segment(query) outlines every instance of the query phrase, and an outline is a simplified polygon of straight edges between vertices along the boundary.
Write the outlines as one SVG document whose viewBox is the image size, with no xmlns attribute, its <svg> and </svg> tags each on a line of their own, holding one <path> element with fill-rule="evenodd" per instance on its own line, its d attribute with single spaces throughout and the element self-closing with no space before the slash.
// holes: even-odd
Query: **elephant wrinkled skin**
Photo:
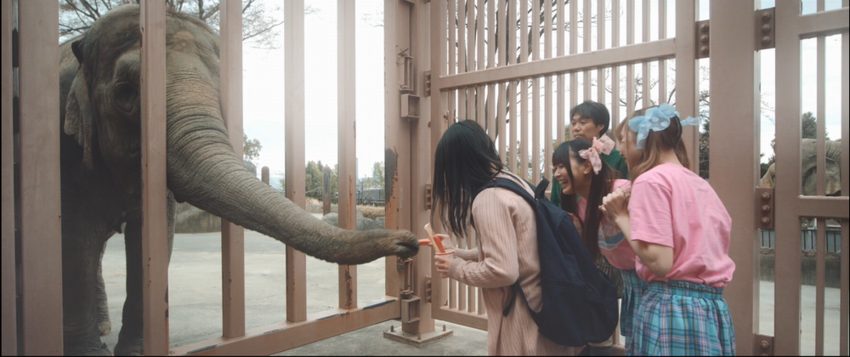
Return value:
<svg viewBox="0 0 850 357">
<path fill-rule="evenodd" d="M 66 354 L 109 355 L 110 351 L 100 340 L 101 332 L 111 328 L 103 323 L 97 307 L 106 303 L 99 272 L 101 256 L 105 241 L 124 226 L 127 262 L 127 297 L 123 311 L 123 322 L 115 350 L 116 355 L 142 354 L 141 255 L 140 52 L 139 6 L 130 4 L 115 8 L 97 20 L 88 32 L 61 45 L 60 82 L 62 135 L 61 140 L 64 345 Z M 380 230 L 361 232 L 342 230 L 322 222 L 288 200 L 245 170 L 230 143 L 221 111 L 218 37 L 202 21 L 180 14 L 168 13 L 166 24 L 166 71 L 168 228 L 169 255 L 173 236 L 175 200 L 184 201 L 246 228 L 265 234 L 311 256 L 339 264 L 360 264 L 391 255 L 410 257 L 418 252 L 418 241 L 411 232 Z"/>
<path fill-rule="evenodd" d="M 809 196 L 817 195 L 817 139 L 805 138 L 801 142 L 801 173 L 802 195 Z M 831 141 L 827 140 L 824 145 L 825 149 L 825 194 L 828 196 L 841 196 L 841 145 L 840 141 Z M 759 183 L 759 187 L 764 188 L 771 188 L 775 187 L 775 163 L 770 165 L 766 173 L 761 179 Z"/>
</svg>

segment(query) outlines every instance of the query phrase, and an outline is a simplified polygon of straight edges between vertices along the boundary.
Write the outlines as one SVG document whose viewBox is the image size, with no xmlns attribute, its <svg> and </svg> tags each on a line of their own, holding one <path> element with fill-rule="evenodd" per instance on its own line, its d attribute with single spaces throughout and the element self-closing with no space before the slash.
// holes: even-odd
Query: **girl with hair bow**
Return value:
<svg viewBox="0 0 850 357">
<path fill-rule="evenodd" d="M 615 143 L 605 135 L 600 138 L 593 137 L 593 143 L 583 140 L 573 140 L 561 144 L 554 152 L 552 162 L 555 172 L 554 177 L 561 185 L 561 192 L 553 192 L 552 196 L 559 195 L 562 208 L 569 212 L 582 236 L 586 247 L 595 260 L 599 269 L 606 273 L 617 287 L 622 300 L 620 328 L 628 347 L 630 343 L 633 309 L 643 291 L 643 283 L 635 273 L 635 253 L 623 240 L 623 236 L 618 227 L 606 219 L 599 208 L 604 197 L 616 189 L 629 189 L 630 181 L 617 178 L 615 172 L 602 157 L 614 149 Z M 613 338 L 604 343 L 587 345 L 580 354 L 593 356 L 610 355 Z"/>
</svg>

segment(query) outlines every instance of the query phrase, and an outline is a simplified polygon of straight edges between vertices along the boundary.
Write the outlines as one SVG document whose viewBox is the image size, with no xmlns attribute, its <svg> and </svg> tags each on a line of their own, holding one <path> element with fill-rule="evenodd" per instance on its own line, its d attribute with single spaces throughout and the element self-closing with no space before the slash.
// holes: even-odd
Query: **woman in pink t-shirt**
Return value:
<svg viewBox="0 0 850 357">
<path fill-rule="evenodd" d="M 623 284 L 620 318 L 620 329 L 626 340 L 626 349 L 630 347 L 632 332 L 632 319 L 637 305 L 646 285 L 635 273 L 635 254 L 624 238 L 618 227 L 604 217 L 599 207 L 602 202 L 603 197 L 617 189 L 629 189 L 631 181 L 617 179 L 613 171 L 600 155 L 610 153 L 616 144 L 609 138 L 603 135 L 601 139 L 593 138 L 593 144 L 584 140 L 574 140 L 562 143 L 553 153 L 552 164 L 555 172 L 554 177 L 561 185 L 560 199 L 561 205 L 570 215 L 581 232 L 586 247 L 601 269 L 613 267 L 620 270 Z M 613 339 L 600 344 L 589 344 L 580 354 L 593 356 L 610 355 Z"/>
<path fill-rule="evenodd" d="M 735 355 L 735 337 L 730 312 L 722 295 L 725 285 L 731 280 L 735 265 L 728 255 L 731 226 L 731 219 L 721 201 L 707 182 L 689 170 L 686 152 L 681 140 L 682 125 L 698 125 L 698 120 L 690 117 L 681 123 L 676 109 L 667 104 L 636 112 L 619 133 L 622 153 L 627 162 L 633 182 L 631 192 L 619 189 L 604 198 L 603 209 L 621 230 L 637 256 L 636 273 L 649 284 L 634 318 L 632 347 L 627 353 L 637 355 Z"/>
</svg>

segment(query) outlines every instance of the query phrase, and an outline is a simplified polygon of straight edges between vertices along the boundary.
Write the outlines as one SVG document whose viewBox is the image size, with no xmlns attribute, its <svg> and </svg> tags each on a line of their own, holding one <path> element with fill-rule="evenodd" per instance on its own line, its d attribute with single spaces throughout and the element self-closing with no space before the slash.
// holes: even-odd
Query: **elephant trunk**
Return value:
<svg viewBox="0 0 850 357">
<path fill-rule="evenodd" d="M 404 231 L 375 230 L 361 232 L 344 230 L 319 220 L 258 179 L 245 169 L 235 154 L 229 140 L 220 114 L 210 112 L 210 106 L 200 106 L 207 109 L 192 108 L 192 115 L 169 115 L 168 136 L 168 185 L 176 196 L 208 212 L 251 230 L 270 236 L 302 252 L 326 261 L 343 264 L 362 264 L 387 255 L 413 256 L 418 250 L 417 238 L 411 233 Z M 169 100 L 169 110 L 178 105 Z"/>
</svg>

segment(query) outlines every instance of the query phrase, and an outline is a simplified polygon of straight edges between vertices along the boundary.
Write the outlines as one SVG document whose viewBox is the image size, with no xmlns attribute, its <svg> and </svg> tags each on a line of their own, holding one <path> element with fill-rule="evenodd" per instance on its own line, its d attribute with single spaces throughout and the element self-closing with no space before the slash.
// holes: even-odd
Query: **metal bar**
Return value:
<svg viewBox="0 0 850 357">
<path fill-rule="evenodd" d="M 59 74 L 57 70 L 45 72 L 45 68 L 55 68 L 59 60 L 58 41 L 57 2 L 44 3 L 22 1 L 18 3 L 19 18 L 19 97 L 20 103 L 19 122 L 20 226 L 20 267 L 21 323 L 19 332 L 22 336 L 19 354 L 63 354 L 62 263 L 60 185 L 59 130 Z M 12 81 L 12 77 L 4 77 L 3 82 Z M 4 110 L 12 107 L 4 105 Z M 164 208 L 164 189 L 162 195 Z"/>
<path fill-rule="evenodd" d="M 850 77 L 850 37 L 846 31 L 842 35 L 842 52 L 841 97 L 845 98 L 841 103 L 842 142 L 841 183 L 843 192 L 850 194 L 850 107 L 846 98 L 850 93 L 850 85 L 848 85 L 848 77 Z M 850 226 L 845 219 L 842 223 L 841 248 L 841 275 L 840 340 L 840 355 L 848 355 L 848 343 L 850 343 L 850 307 L 850 273 Z M 850 5 L 850 0 L 842 0 L 842 6 L 846 8 Z"/>
<path fill-rule="evenodd" d="M 485 314 L 486 312 L 483 299 L 483 295 L 481 289 L 482 288 L 476 287 L 475 290 L 477 297 L 477 314 L 480 316 Z"/>
<path fill-rule="evenodd" d="M 222 107 L 230 141 L 237 158 L 241 161 L 243 157 L 242 82 L 242 10 L 240 2 L 224 2 L 221 7 L 220 40 L 221 96 Z M 221 218 L 222 230 L 221 234 L 222 244 L 222 299 L 223 337 L 231 339 L 245 335 L 245 304 L 244 228 Z"/>
<path fill-rule="evenodd" d="M 815 356 L 824 356 L 824 331 L 825 283 L 825 253 L 826 249 L 825 230 L 825 219 L 817 219 L 816 248 L 816 296 L 815 339 Z"/>
<path fill-rule="evenodd" d="M 303 209 L 306 205 L 305 160 L 305 138 L 304 55 L 304 0 L 285 1 L 285 37 L 284 41 L 285 53 L 285 100 L 287 104 L 285 110 L 285 129 L 286 135 L 285 146 L 285 179 L 287 183 L 285 190 L 286 197 Z M 297 322 L 306 321 L 306 255 L 290 246 L 286 246 L 286 299 L 287 321 Z"/>
<path fill-rule="evenodd" d="M 356 213 L 356 125 L 356 48 L 355 3 L 350 1 L 337 0 L 337 11 L 338 97 L 338 122 L 339 200 L 338 204 L 339 210 L 339 228 L 351 230 L 357 230 Z M 339 295 L 339 308 L 349 310 L 357 307 L 357 265 L 339 265 L 338 269 Z"/>
<path fill-rule="evenodd" d="M 634 65 L 630 64 L 626 66 L 627 71 L 626 78 L 626 93 L 627 97 L 626 102 L 627 116 L 630 116 L 635 109 L 635 80 Z M 627 1 L 627 16 L 626 23 L 627 45 L 631 45 L 634 44 L 635 23 L 635 4 L 637 0 Z"/>
<path fill-rule="evenodd" d="M 642 91 L 643 107 L 646 108 L 651 106 L 651 91 L 650 87 L 651 83 L 651 73 L 649 65 L 649 62 L 642 62 Z M 641 9 L 642 19 L 642 42 L 650 42 L 650 4 L 649 0 L 643 0 Z"/>
<path fill-rule="evenodd" d="M 605 16 L 606 18 L 605 9 L 605 0 L 597 0 L 597 41 L 598 39 L 597 47 L 597 51 L 601 50 L 605 48 Z M 597 102 L 601 103 L 605 106 L 606 100 L 606 91 L 605 68 L 599 67 L 596 72 L 597 82 Z"/>
<path fill-rule="evenodd" d="M 711 184 L 724 204 L 731 217 L 752 217 L 756 211 L 755 188 L 760 177 L 758 167 L 758 144 L 753 145 L 753 140 L 759 138 L 759 104 L 760 62 L 758 53 L 754 55 L 755 31 L 754 2 L 710 2 L 710 10 L 712 38 L 710 64 L 711 68 L 723 68 L 723 76 L 712 76 L 711 96 L 713 104 L 712 118 L 715 122 L 711 139 L 712 157 L 735 157 L 735 160 L 714 160 L 710 161 Z M 754 333 L 758 331 L 759 286 L 758 257 L 760 247 L 756 238 L 757 226 L 755 219 L 739 219 L 732 222 L 731 237 L 737 237 L 730 242 L 729 255 L 736 264 L 735 279 L 727 285 L 724 294 L 727 299 L 735 328 L 738 351 L 754 351 Z M 677 32 L 677 37 L 688 36 Z"/>
<path fill-rule="evenodd" d="M 545 76 L 544 83 L 545 90 L 544 115 L 544 139 L 543 144 L 544 148 L 543 165 L 544 177 L 551 182 L 552 178 L 552 170 L 548 169 L 547 162 L 551 160 L 553 149 L 551 143 L 552 139 L 552 108 L 553 104 L 552 81 L 552 76 Z M 545 58 L 552 58 L 552 9 L 554 6 L 552 0 L 545 0 L 544 18 L 545 34 L 544 54 Z"/>
<path fill-rule="evenodd" d="M 817 52 L 816 79 L 817 83 L 816 87 L 817 115 L 816 129 L 817 133 L 816 150 L 816 186 L 817 195 L 821 196 L 825 195 L 825 170 L 826 166 L 825 155 L 825 124 L 826 120 L 825 113 L 825 49 L 825 37 L 821 36 L 816 39 L 817 44 L 816 51 Z M 818 0 L 818 11 L 823 11 L 823 0 Z"/>
<path fill-rule="evenodd" d="M 469 39 L 467 42 L 467 52 L 468 66 L 466 72 L 472 72 L 476 70 L 475 63 L 475 46 L 476 42 L 475 21 L 475 5 L 474 0 L 467 0 L 467 22 Z M 475 87 L 467 87 L 467 114 L 466 119 L 474 119 L 475 105 L 474 99 L 475 97 Z M 432 76 L 432 81 L 438 76 Z"/>
<path fill-rule="evenodd" d="M 517 151 L 518 147 L 517 142 L 518 138 L 517 107 L 518 103 L 517 98 L 518 93 L 517 89 L 520 84 L 518 81 L 511 81 L 508 87 L 506 104 L 510 106 L 509 116 L 510 120 L 509 129 L 510 134 L 508 144 L 509 157 L 508 161 L 509 169 L 512 173 L 517 170 Z M 508 0 L 509 11 L 505 27 L 510 27 L 511 29 L 508 33 L 508 65 L 515 65 L 517 56 L 516 41 L 517 30 L 516 26 L 517 16 L 516 14 L 517 0 Z"/>
<path fill-rule="evenodd" d="M 467 59 L 466 54 L 466 7 L 462 0 L 457 4 L 457 21 L 458 41 L 457 46 L 458 60 L 457 73 L 466 73 L 466 63 Z M 460 88 L 456 95 L 457 95 L 459 111 L 457 119 L 463 118 L 464 119 L 468 117 L 467 108 L 467 88 Z"/>
<path fill-rule="evenodd" d="M 611 110 L 612 128 L 617 128 L 620 122 L 620 66 L 613 66 L 611 69 L 612 84 L 611 95 L 612 93 Z M 620 29 L 620 0 L 612 0 L 612 41 L 611 48 L 617 48 L 620 44 L 620 39 L 619 35 Z M 618 142 L 616 146 L 620 146 Z"/>
<path fill-rule="evenodd" d="M 834 197 L 805 196 L 799 195 L 792 198 L 792 202 L 797 206 L 794 206 L 799 216 L 828 218 L 839 219 L 847 219 L 850 211 L 848 196 Z M 778 215 L 776 220 L 779 220 Z"/>
<path fill-rule="evenodd" d="M 578 1 L 569 1 L 570 9 L 570 26 L 569 30 L 570 34 L 570 56 L 564 58 L 576 58 L 578 50 Z M 578 103 L 578 81 L 577 70 L 570 71 L 570 107 L 575 107 Z M 566 118 L 566 122 L 571 122 L 571 118 Z"/>
<path fill-rule="evenodd" d="M 532 89 L 531 93 L 532 97 L 532 147 L 530 151 L 532 162 L 532 182 L 540 182 L 540 124 L 539 120 L 540 112 L 540 94 L 541 90 L 539 82 L 539 76 L 532 78 Z M 532 52 L 532 62 L 539 61 L 541 57 L 539 52 L 540 48 L 539 42 L 540 38 L 540 1 L 533 1 L 532 20 L 532 36 L 531 40 Z"/>
<path fill-rule="evenodd" d="M 556 136 L 556 143 L 559 144 L 564 141 L 565 133 L 565 115 L 566 110 L 565 95 L 565 86 L 566 76 L 563 74 L 557 74 L 557 86 L 556 90 L 558 101 Z M 556 0 L 557 6 L 557 27 L 556 25 L 558 36 L 557 57 L 563 57 L 565 53 L 566 38 L 565 25 L 565 10 L 564 1 Z M 551 161 L 551 157 L 546 159 Z"/>
<path fill-rule="evenodd" d="M 659 68 L 659 87 L 658 104 L 664 103 L 668 102 L 667 97 L 667 60 L 658 60 Z M 667 38 L 666 26 L 667 24 L 667 0 L 659 0 L 659 31 L 658 40 L 662 40 Z"/>
<path fill-rule="evenodd" d="M 143 284 L 143 330 L 144 342 L 143 347 L 146 354 L 161 355 L 168 353 L 169 340 L 167 291 L 168 287 L 168 250 L 167 241 L 161 238 L 167 236 L 166 197 L 166 98 L 165 94 L 166 82 L 165 74 L 166 62 L 166 23 L 165 2 L 141 1 L 140 19 L 142 38 L 141 54 L 142 64 L 142 81 L 141 92 L 142 114 L 142 131 L 141 136 L 142 150 L 142 237 L 143 281 L 148 283 Z"/>
<path fill-rule="evenodd" d="M 846 6 L 839 9 L 798 16 L 791 30 L 795 35 L 801 39 L 845 33 L 850 29 L 850 25 L 848 25 L 847 18 L 850 17 L 850 9 Z"/>
<path fill-rule="evenodd" d="M 676 15 L 676 32 L 675 64 L 676 68 L 675 75 L 676 107 L 679 112 L 686 116 L 690 113 L 695 116 L 698 112 L 697 88 L 698 88 L 695 45 L 696 29 L 695 22 L 698 18 L 697 3 L 688 1 L 684 2 L 677 1 L 675 7 Z M 683 128 L 682 139 L 685 145 L 691 165 L 690 169 L 695 173 L 699 173 L 699 128 L 688 126 Z"/>
<path fill-rule="evenodd" d="M 0 135 L 2 135 L 2 183 L 2 332 L 2 355 L 18 355 L 17 342 L 17 316 L 16 297 L 17 293 L 16 280 L 15 242 L 16 220 L 14 193 L 14 173 L 13 96 L 12 42 L 13 20 L 13 10 L 12 1 L 2 1 L 0 5 L 2 9 L 2 27 L 0 31 L 2 51 L 2 87 L 2 126 L 0 126 Z"/>
<path fill-rule="evenodd" d="M 507 103 L 506 99 L 508 99 L 507 95 L 507 83 L 502 83 L 498 95 L 499 100 L 498 107 L 498 116 L 497 120 L 498 126 L 498 150 L 501 161 L 504 165 L 506 157 L 506 138 L 507 134 L 506 129 L 506 109 Z"/>
<path fill-rule="evenodd" d="M 591 0 L 584 0 L 582 8 L 583 16 L 583 31 L 582 31 L 584 46 L 583 53 L 587 53 L 591 52 L 591 43 L 592 27 L 591 21 L 592 9 Z M 584 77 L 583 86 L 584 90 L 583 97 L 583 101 L 592 100 L 591 92 L 591 71 L 586 70 L 582 72 Z"/>
<path fill-rule="evenodd" d="M 520 152 L 521 156 L 520 160 L 521 164 L 521 170 L 518 174 L 525 179 L 529 179 L 528 162 L 529 155 L 528 146 L 528 120 L 529 112 L 527 104 L 527 100 L 529 87 L 529 80 L 525 78 L 520 78 L 520 84 L 518 92 L 520 99 L 521 112 L 518 117 L 521 121 Z M 522 0 L 520 0 L 520 64 L 516 66 L 510 66 L 509 68 L 517 67 L 528 62 L 528 54 L 529 50 L 528 37 L 526 34 L 528 30 L 528 1 Z"/>
<path fill-rule="evenodd" d="M 351 331 L 371 326 L 388 320 L 400 318 L 400 302 L 388 296 L 386 301 L 369 306 L 352 310 L 333 309 L 309 315 L 309 319 L 299 323 L 283 322 L 248 330 L 246 336 L 234 339 L 227 339 L 219 337 L 183 346 L 172 348 L 170 355 L 269 355 L 302 346 Z"/>
<path fill-rule="evenodd" d="M 456 68 L 456 63 L 457 59 L 456 54 L 456 45 L 457 47 L 456 36 L 457 27 L 456 16 L 457 12 L 456 7 L 456 0 L 448 0 L 448 12 L 451 16 L 451 20 L 448 29 L 449 42 L 448 43 L 448 73 L 451 74 L 457 73 Z"/>
<path fill-rule="evenodd" d="M 384 79 L 385 95 L 384 99 L 385 149 L 385 186 L 387 190 L 385 196 L 386 208 L 385 229 L 402 229 L 401 221 L 410 215 L 403 212 L 408 205 L 400 206 L 408 200 L 401 198 L 401 187 L 409 187 L 408 181 L 409 177 L 409 145 L 407 145 L 407 121 L 400 117 L 399 83 L 403 80 L 399 74 L 399 66 L 403 66 L 397 53 L 409 47 L 409 7 L 400 1 L 384 1 L 384 64 L 396 64 L 384 67 Z M 404 270 L 398 268 L 404 266 L 399 257 L 385 257 L 385 295 L 399 297 L 401 290 L 405 289 L 404 284 Z"/>
<path fill-rule="evenodd" d="M 473 73 L 476 73 L 486 68 L 485 49 L 486 34 L 485 29 L 485 9 L 484 11 L 485 0 L 478 0 L 478 3 L 476 15 L 477 27 L 478 27 L 477 36 L 478 54 L 476 64 L 476 71 L 469 71 Z M 479 84 L 477 92 L 477 105 L 476 120 L 486 131 L 485 100 L 485 86 Z M 442 82 L 440 87 L 443 87 Z"/>
<path fill-rule="evenodd" d="M 794 30 L 798 23 L 800 5 L 796 2 L 780 2 L 776 3 L 775 13 L 776 41 L 775 53 L 776 61 L 776 142 L 795 143 L 791 145 L 777 145 L 776 149 L 775 228 L 776 238 L 775 259 L 784 263 L 775 265 L 775 280 L 774 291 L 776 312 L 774 322 L 774 351 L 778 354 L 800 354 L 800 301 L 801 258 L 799 242 L 800 230 L 799 218 L 802 212 L 794 206 L 796 199 L 800 192 L 800 140 L 801 136 L 800 113 L 801 84 L 800 75 L 801 66 L 799 36 Z M 712 36 L 713 45 L 718 37 Z M 713 24 L 710 29 L 714 30 L 717 26 Z"/>
</svg>

